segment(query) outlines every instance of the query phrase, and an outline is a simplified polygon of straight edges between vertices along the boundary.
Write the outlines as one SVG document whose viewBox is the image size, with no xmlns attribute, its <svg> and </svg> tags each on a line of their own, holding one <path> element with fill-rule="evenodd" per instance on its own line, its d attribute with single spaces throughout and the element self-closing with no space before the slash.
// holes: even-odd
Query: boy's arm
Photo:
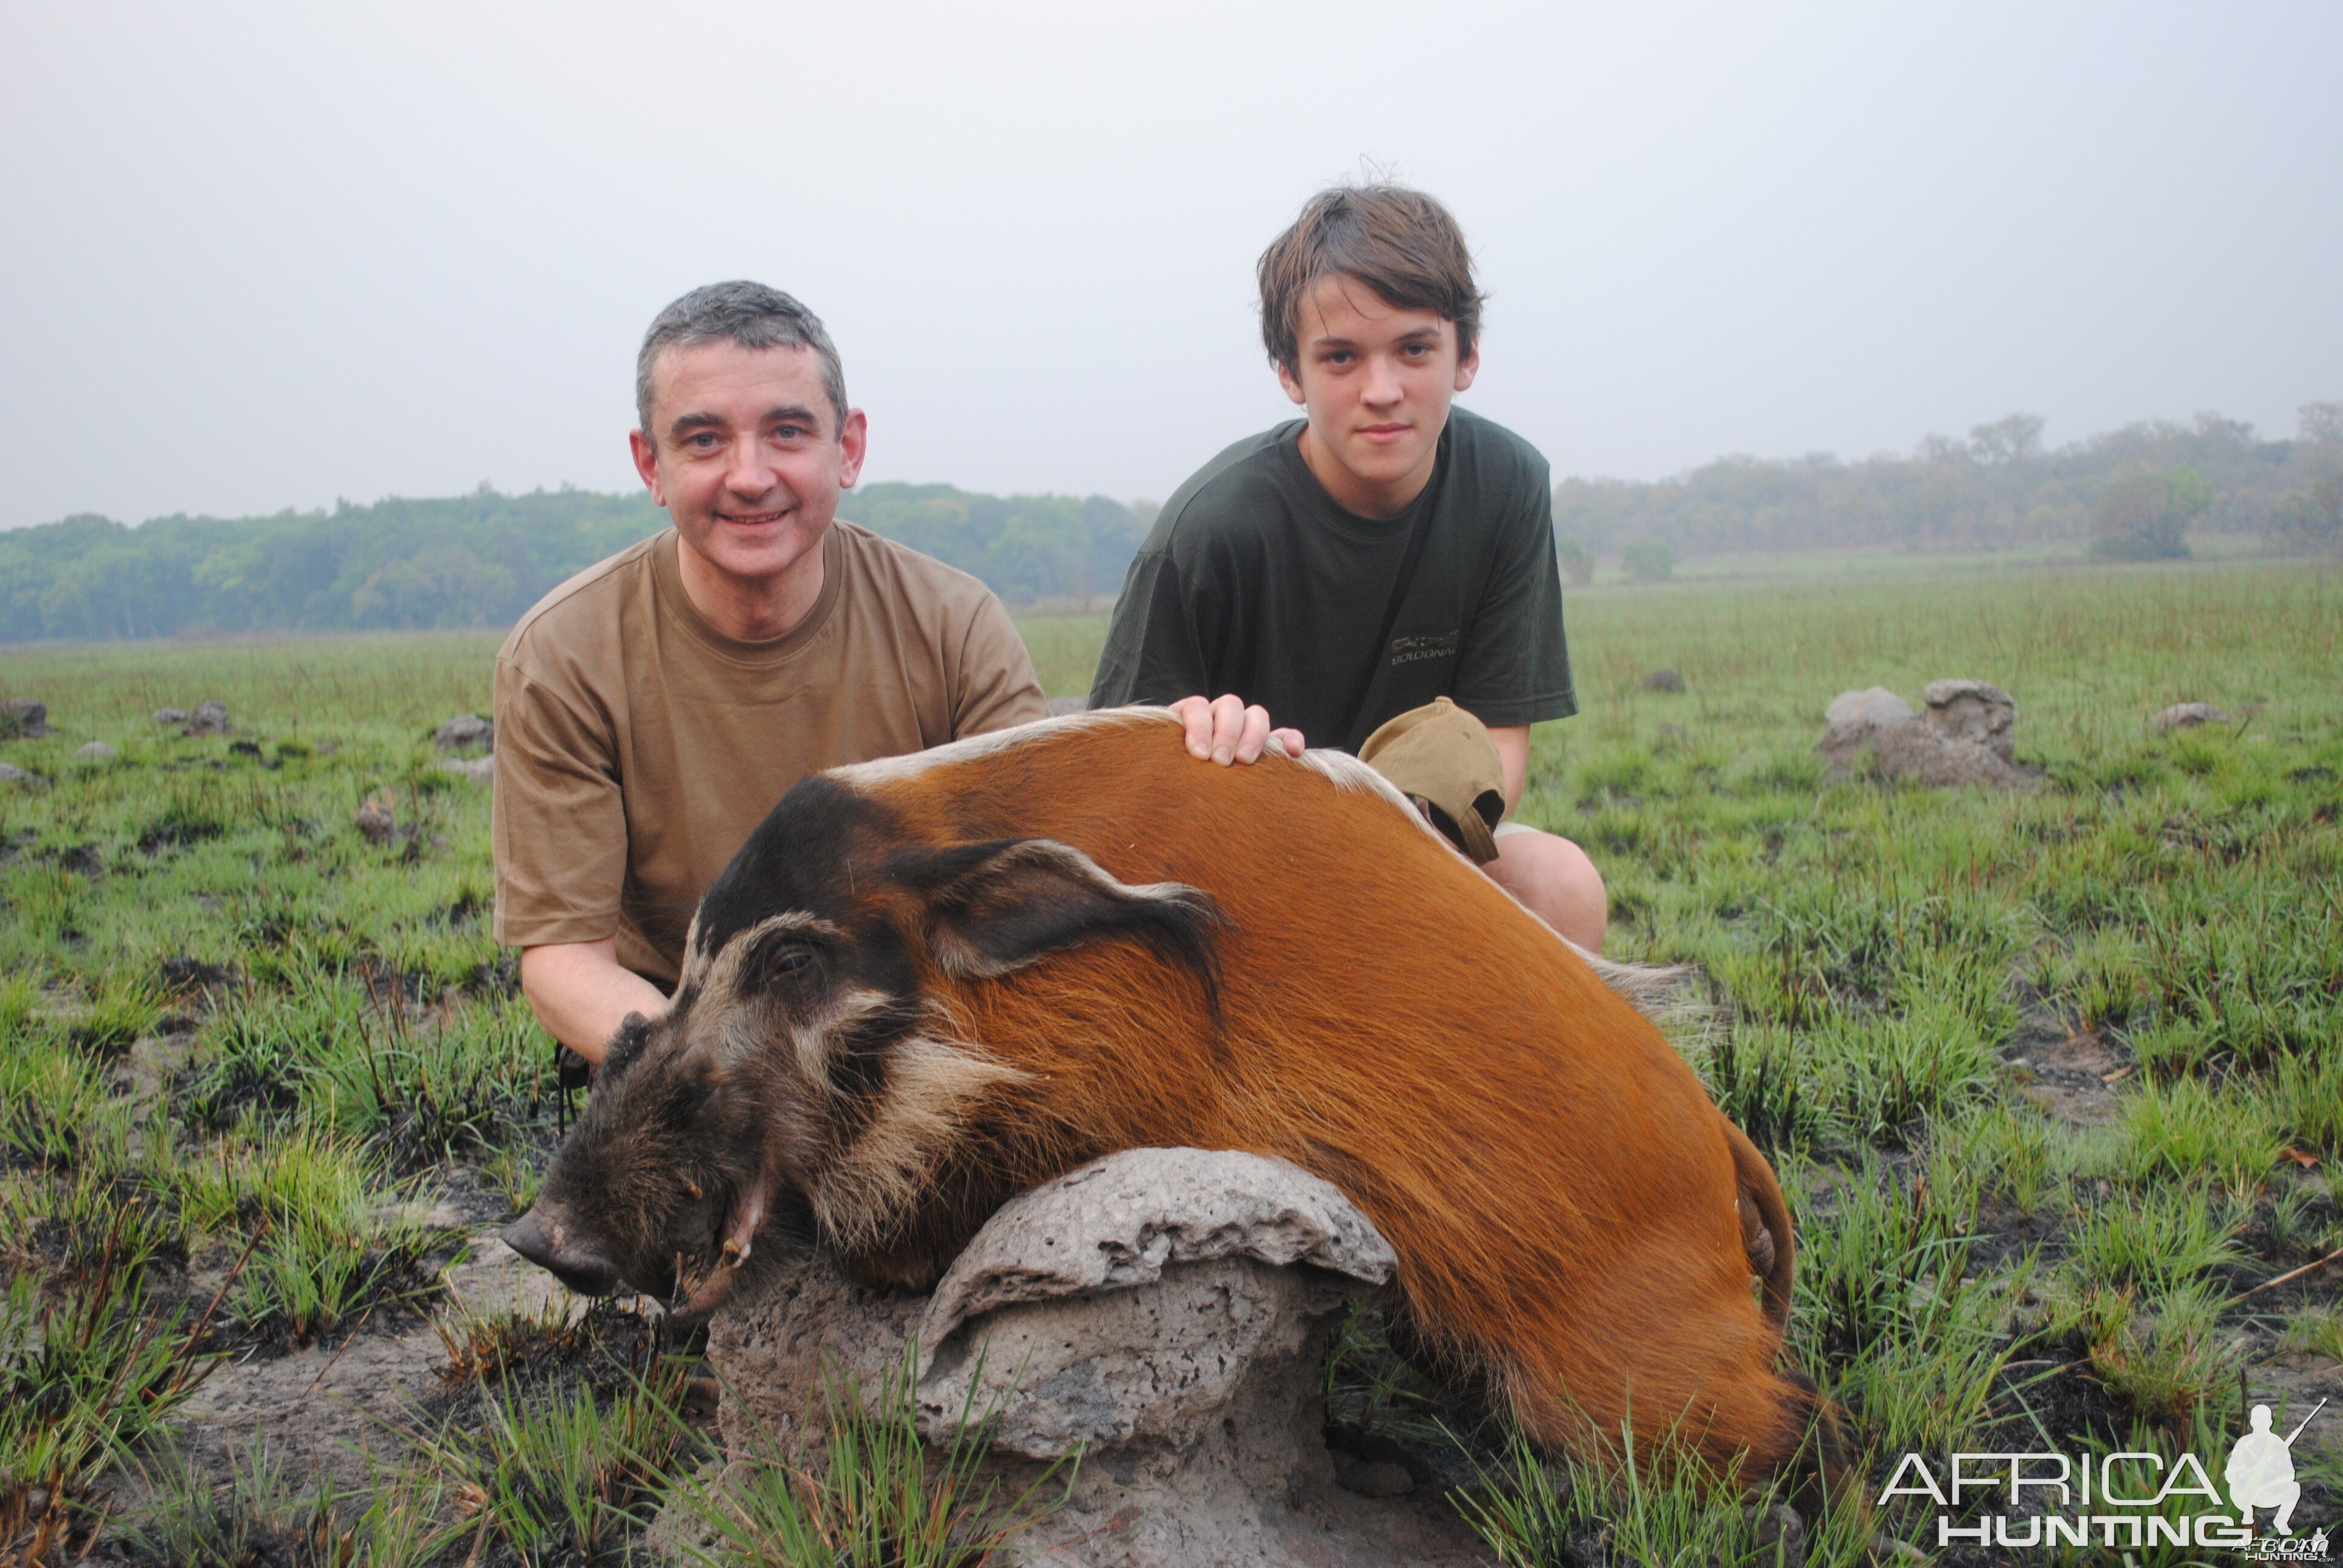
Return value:
<svg viewBox="0 0 2343 1568">
<path fill-rule="evenodd" d="M 1517 809 L 1525 787 L 1530 736 L 1529 726 L 1488 727 L 1488 733 L 1500 759 L 1506 815 L 1510 816 Z"/>
<path fill-rule="evenodd" d="M 1194 609 L 1178 566 L 1167 551 L 1141 552 L 1134 558 L 1115 607 L 1088 702 L 1091 709 L 1150 702 L 1169 704 L 1209 689 L 1209 673 L 1194 619 Z"/>
<path fill-rule="evenodd" d="M 1450 695 L 1493 731 L 1506 727 L 1524 729 L 1521 753 L 1526 763 L 1526 726 L 1574 714 L 1578 710 L 1564 629 L 1561 580 L 1552 523 L 1552 500 L 1542 466 L 1529 477 L 1489 577 L 1486 591 L 1469 621 Z"/>
<path fill-rule="evenodd" d="M 1212 686 L 1194 618 L 1194 608 L 1178 567 L 1167 550 L 1135 557 L 1111 619 L 1089 700 L 1091 709 L 1148 701 L 1166 704 L 1183 719 L 1190 754 L 1222 764 L 1255 762 L 1272 736 L 1289 755 L 1298 756 L 1305 743 L 1298 729 L 1275 729 L 1264 708 L 1246 705 L 1237 694 L 1205 697 Z"/>
</svg>

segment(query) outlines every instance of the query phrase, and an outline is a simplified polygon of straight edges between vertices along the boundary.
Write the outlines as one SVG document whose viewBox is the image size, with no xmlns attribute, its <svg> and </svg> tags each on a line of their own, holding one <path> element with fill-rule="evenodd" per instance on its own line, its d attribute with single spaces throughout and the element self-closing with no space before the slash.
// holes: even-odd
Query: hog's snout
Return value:
<svg viewBox="0 0 2343 1568">
<path fill-rule="evenodd" d="M 559 1218 L 545 1216 L 534 1207 L 501 1232 L 501 1239 L 519 1255 L 552 1272 L 566 1287 L 582 1295 L 598 1296 L 612 1293 L 620 1284 L 619 1269 L 598 1252 L 569 1233 Z"/>
</svg>

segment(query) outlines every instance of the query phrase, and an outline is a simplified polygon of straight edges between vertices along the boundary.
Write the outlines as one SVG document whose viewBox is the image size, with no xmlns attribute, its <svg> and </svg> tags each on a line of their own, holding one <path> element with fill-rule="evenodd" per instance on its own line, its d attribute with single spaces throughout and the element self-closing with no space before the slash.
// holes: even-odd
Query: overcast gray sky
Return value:
<svg viewBox="0 0 2343 1568">
<path fill-rule="evenodd" d="M 2303 400 L 2343 397 L 2343 5 L 43 5 L 8 0 L 0 72 L 0 419 L 29 457 L 0 494 L 0 526 L 95 509 L 128 520 L 176 510 L 238 513 L 496 486 L 629 487 L 630 359 L 651 314 L 693 284 L 748 275 L 795 291 L 829 321 L 871 428 L 870 477 L 1158 498 L 1223 445 L 1288 413 L 1258 347 L 1252 263 L 1309 192 L 1372 161 L 1448 201 L 1468 230 L 1491 293 L 1483 373 L 1467 402 L 1536 441 L 1558 472 L 1654 477 L 1725 453 L 1861 455 L 2031 409 L 2056 443 L 2143 417 L 2217 408 L 2284 436 Z"/>
</svg>

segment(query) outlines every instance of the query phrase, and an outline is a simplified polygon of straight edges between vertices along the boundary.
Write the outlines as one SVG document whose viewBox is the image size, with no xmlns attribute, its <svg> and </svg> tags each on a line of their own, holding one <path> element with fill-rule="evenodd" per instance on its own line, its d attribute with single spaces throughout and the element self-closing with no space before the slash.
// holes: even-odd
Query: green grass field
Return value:
<svg viewBox="0 0 2343 1568">
<path fill-rule="evenodd" d="M 1537 731 L 1523 817 L 1584 843 L 1613 888 L 1613 956 L 1698 965 L 1720 1021 L 1680 1041 L 1724 1105 L 1776 1159 L 1802 1228 L 1791 1358 L 1836 1401 L 1875 1490 L 1905 1449 L 2227 1452 L 2246 1394 L 2296 1420 L 2343 1387 L 2338 1264 L 2258 1291 L 2343 1245 L 2343 572 L 2203 562 L 2188 566 L 1881 579 L 1842 573 L 1576 591 L 1566 608 L 1583 714 Z M 0 1544 L 35 1561 L 209 1562 L 615 1563 L 700 1451 L 640 1322 L 562 1307 L 458 1322 L 440 1281 L 469 1234 L 525 1205 L 556 1130 L 545 1047 L 488 933 L 488 789 L 436 769 L 429 733 L 452 714 L 488 709 L 493 636 L 22 648 L 0 655 L 0 694 L 43 698 L 56 734 L 0 742 L 0 758 L 55 782 L 0 785 Z M 450 1374 L 351 1477 L 294 1442 L 218 1461 L 188 1420 L 217 1367 L 340 1355 L 437 1318 Z M 1976 675 L 2014 693 L 2032 790 L 1934 792 L 1825 776 L 1812 749 L 1836 691 Z M 1601 1537 L 1622 1562 L 1773 1562 L 1737 1503 L 1498 1458 L 1477 1516 L 1508 1563 L 1558 1563 Z M 2343 1509 L 2341 1396 L 2296 1450 L 2303 1528 Z M 1023 623 L 1049 691 L 1081 692 L 1104 629 L 1097 616 Z M 147 716 L 215 697 L 230 705 L 232 735 L 186 739 Z M 2188 699 L 2213 703 L 2230 723 L 2164 735 L 2147 717 Z M 1815 1535 L 1815 1561 L 1859 1561 L 1869 1526 Z M 1933 1512 L 1875 1521 L 1934 1550 Z M 395 823 L 381 843 L 351 825 L 369 799 Z M 1641 678 L 1664 665 L 1688 689 L 1655 695 Z"/>
</svg>

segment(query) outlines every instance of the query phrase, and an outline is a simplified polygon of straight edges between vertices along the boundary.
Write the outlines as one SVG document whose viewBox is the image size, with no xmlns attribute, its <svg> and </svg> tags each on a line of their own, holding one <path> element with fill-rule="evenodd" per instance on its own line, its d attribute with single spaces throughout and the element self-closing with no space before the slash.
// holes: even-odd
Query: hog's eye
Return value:
<svg viewBox="0 0 2343 1568">
<path fill-rule="evenodd" d="M 748 975 L 751 984 L 769 990 L 779 986 L 802 983 L 818 970 L 818 956 L 812 943 L 800 940 L 781 939 L 769 941 L 758 950 L 751 960 Z"/>
</svg>

